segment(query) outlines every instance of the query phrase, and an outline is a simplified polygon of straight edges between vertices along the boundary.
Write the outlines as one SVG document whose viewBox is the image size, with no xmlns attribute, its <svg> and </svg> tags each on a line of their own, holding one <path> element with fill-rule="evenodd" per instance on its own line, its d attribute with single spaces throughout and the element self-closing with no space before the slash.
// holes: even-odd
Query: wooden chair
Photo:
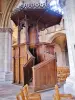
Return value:
<svg viewBox="0 0 75 100">
<path fill-rule="evenodd" d="M 70 94 L 60 94 L 59 91 L 58 87 L 59 86 L 55 85 L 55 89 L 54 100 L 74 100 L 73 96 Z"/>
<path fill-rule="evenodd" d="M 25 100 L 25 97 L 22 89 L 21 91 L 16 97 L 17 100 Z"/>
<path fill-rule="evenodd" d="M 28 85 L 27 84 L 23 87 L 24 97 L 25 95 L 25 100 L 41 100 L 41 95 L 38 93 L 29 93 L 28 89 Z"/>
</svg>

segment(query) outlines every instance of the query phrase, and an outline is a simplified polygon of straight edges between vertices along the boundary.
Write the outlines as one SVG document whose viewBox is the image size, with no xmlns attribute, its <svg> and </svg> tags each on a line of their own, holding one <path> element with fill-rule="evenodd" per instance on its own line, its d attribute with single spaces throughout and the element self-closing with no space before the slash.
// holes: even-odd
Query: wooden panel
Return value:
<svg viewBox="0 0 75 100">
<path fill-rule="evenodd" d="M 52 54 L 53 57 L 54 53 L 54 46 L 53 46 L 46 44 L 41 44 L 43 45 L 39 45 L 37 48 L 37 52 L 36 50 L 37 53 L 39 62 L 41 62 L 50 58 Z"/>
<path fill-rule="evenodd" d="M 24 83 L 24 78 L 23 71 L 23 67 L 27 62 L 27 54 L 26 45 L 24 44 L 21 44 L 19 49 L 19 46 L 18 45 L 14 46 L 13 47 L 14 52 L 13 55 L 13 63 L 12 61 L 13 65 L 13 69 L 14 75 L 13 74 L 14 82 L 17 83 Z M 19 51 L 20 49 L 20 54 L 19 55 Z"/>
<path fill-rule="evenodd" d="M 31 67 L 33 67 L 34 63 L 34 58 L 27 49 L 26 46 L 26 44 L 21 44 L 19 49 L 19 46 L 17 45 L 13 47 L 14 49 L 14 58 L 13 56 L 14 63 L 13 68 L 14 74 L 13 78 L 14 76 L 14 82 L 17 83 L 24 83 L 24 79 L 25 81 L 26 82 L 32 78 L 32 71 Z M 38 72 L 38 70 L 36 71 L 37 77 L 38 79 L 40 76 L 41 79 L 39 84 L 39 81 L 37 81 L 38 84 L 36 85 L 40 84 L 40 88 L 43 83 L 45 84 L 43 85 L 48 84 L 51 82 L 53 82 L 52 78 L 49 83 L 48 81 L 49 81 L 47 77 L 48 77 L 52 77 L 54 75 L 54 73 L 52 73 L 52 76 L 50 76 L 48 72 L 48 76 L 47 76 L 47 72 L 45 71 L 51 70 L 49 68 L 51 67 L 48 67 L 52 65 L 47 65 L 47 68 L 45 68 L 46 66 L 46 64 L 42 66 L 44 66 L 41 70 L 40 68 Z M 44 58 L 47 58 L 45 57 L 50 58 L 49 54 L 44 55 L 44 49 L 46 52 L 46 45 L 42 45 L 38 47 L 37 45 L 37 47 L 38 54 L 39 54 L 41 58 L 41 61 L 48 60 Z M 23 72 L 23 68 L 26 63 L 26 65 L 24 69 L 24 74 Z M 45 78 L 45 80 L 42 80 L 42 78 Z M 19 55 L 19 51 L 20 49 L 20 53 Z M 28 64 L 29 59 L 30 61 Z M 45 72 L 45 76 L 44 74 Z"/>
<path fill-rule="evenodd" d="M 34 91 L 41 90 L 53 87 L 56 83 L 57 81 L 57 72 L 55 59 L 50 59 L 52 60 L 48 60 L 41 63 L 33 67 L 33 83 Z"/>
<path fill-rule="evenodd" d="M 20 83 L 24 83 L 24 77 L 23 68 L 24 66 L 27 62 L 27 56 L 26 49 L 25 45 L 22 45 L 20 48 Z"/>
<path fill-rule="evenodd" d="M 15 76 L 14 74 L 15 79 L 15 83 L 19 83 L 19 58 L 15 58 L 15 74 L 14 72 Z"/>
<path fill-rule="evenodd" d="M 27 84 L 29 84 L 29 82 L 32 77 L 32 68 L 34 64 L 34 58 L 31 57 L 28 61 L 24 67 L 24 85 Z"/>
<path fill-rule="evenodd" d="M 14 72 L 14 78 L 16 79 L 14 79 L 16 83 L 19 83 L 19 48 L 17 46 L 15 49 L 15 53 L 14 54 L 15 58 L 13 59 L 15 59 Z"/>
<path fill-rule="evenodd" d="M 29 31 L 29 42 L 31 47 L 34 47 L 38 42 L 39 44 L 38 36 L 37 32 L 38 34 L 36 27 L 32 28 L 34 27 L 30 26 Z"/>
<path fill-rule="evenodd" d="M 15 79 L 14 78 L 15 77 L 14 74 L 15 68 L 14 70 L 15 62 L 15 61 L 14 57 L 15 59 L 14 54 L 15 51 L 13 47 L 12 49 L 12 69 L 11 69 L 13 73 L 13 81 L 13 83 Z"/>
<path fill-rule="evenodd" d="M 0 0 L 0 11 L 1 13 L 1 8 L 2 0 Z"/>
<path fill-rule="evenodd" d="M 11 71 L 13 71 L 14 63 L 14 48 L 12 48 L 12 66 Z"/>
</svg>

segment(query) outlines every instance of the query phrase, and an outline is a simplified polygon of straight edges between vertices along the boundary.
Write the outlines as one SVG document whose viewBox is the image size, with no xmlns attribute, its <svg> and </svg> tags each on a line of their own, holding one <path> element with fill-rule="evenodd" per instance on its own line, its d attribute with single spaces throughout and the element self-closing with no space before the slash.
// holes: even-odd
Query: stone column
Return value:
<svg viewBox="0 0 75 100">
<path fill-rule="evenodd" d="M 65 93 L 70 93 L 75 96 L 75 0 L 66 0 L 66 5 L 64 9 L 64 14 L 65 26 L 67 39 L 68 49 L 69 58 L 70 72 L 70 76 L 68 77 L 64 86 L 64 89 Z"/>
<path fill-rule="evenodd" d="M 12 78 L 13 74 L 12 76 L 12 69 L 11 71 L 12 67 L 12 30 L 8 28 L 0 28 L 0 81 L 12 81 L 13 77 Z"/>
<path fill-rule="evenodd" d="M 66 63 L 66 59 L 65 50 L 62 50 L 62 67 L 67 67 Z"/>
</svg>

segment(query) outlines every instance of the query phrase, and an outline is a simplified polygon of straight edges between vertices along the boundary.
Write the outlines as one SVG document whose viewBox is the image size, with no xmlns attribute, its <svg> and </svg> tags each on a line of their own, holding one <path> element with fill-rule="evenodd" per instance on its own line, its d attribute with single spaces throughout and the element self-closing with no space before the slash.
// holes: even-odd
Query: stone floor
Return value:
<svg viewBox="0 0 75 100">
<path fill-rule="evenodd" d="M 0 82 L 0 100 L 16 100 L 16 94 L 19 93 L 19 92 L 22 87 L 23 86 L 11 84 L 7 82 L 6 83 L 2 82 Z M 41 96 L 42 100 L 53 100 L 53 98 L 54 90 L 48 90 L 44 92 L 41 92 Z M 61 89 L 62 91 L 63 93 L 63 88 Z"/>
<path fill-rule="evenodd" d="M 15 95 L 16 97 L 16 95 L 20 90 L 22 86 L 15 85 L 7 82 L 6 83 L 0 82 L 0 100 L 16 100 Z"/>
</svg>

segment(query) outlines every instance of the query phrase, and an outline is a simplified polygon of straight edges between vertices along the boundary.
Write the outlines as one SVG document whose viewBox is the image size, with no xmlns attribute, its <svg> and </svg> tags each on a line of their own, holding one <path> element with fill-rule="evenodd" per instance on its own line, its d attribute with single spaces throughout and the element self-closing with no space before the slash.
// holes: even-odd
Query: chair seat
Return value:
<svg viewBox="0 0 75 100">
<path fill-rule="evenodd" d="M 40 100 L 40 98 L 36 97 L 29 97 L 28 100 Z"/>
<path fill-rule="evenodd" d="M 33 93 L 29 94 L 29 96 L 39 97 L 41 95 L 38 93 Z"/>
<path fill-rule="evenodd" d="M 39 93 L 31 93 L 33 94 L 29 94 L 28 97 L 29 100 L 41 100 L 41 97 Z"/>
</svg>

